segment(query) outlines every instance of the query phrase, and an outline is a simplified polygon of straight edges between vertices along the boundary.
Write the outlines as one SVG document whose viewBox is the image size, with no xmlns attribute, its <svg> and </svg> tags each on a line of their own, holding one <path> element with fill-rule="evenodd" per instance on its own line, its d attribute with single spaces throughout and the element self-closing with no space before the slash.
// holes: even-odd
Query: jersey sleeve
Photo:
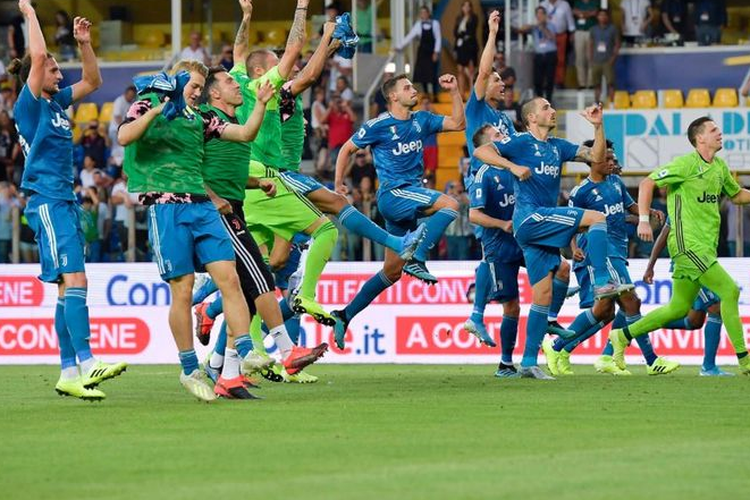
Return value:
<svg viewBox="0 0 750 500">
<path fill-rule="evenodd" d="M 212 139 L 219 139 L 229 123 L 221 118 L 213 111 L 200 111 L 199 113 L 203 123 L 204 141 L 207 142 Z"/>
<path fill-rule="evenodd" d="M 739 185 L 724 161 L 722 161 L 723 177 L 723 184 L 722 189 L 723 193 L 731 198 L 738 194 L 742 189 L 740 185 Z"/>
<path fill-rule="evenodd" d="M 488 191 L 487 185 L 487 181 L 489 174 L 481 176 L 481 182 L 475 183 L 472 187 L 472 191 L 470 194 L 471 197 L 470 202 L 470 208 L 475 209 L 481 209 L 485 208 L 486 204 L 486 200 Z"/>
<path fill-rule="evenodd" d="M 586 194 L 580 185 L 572 189 L 569 197 L 568 206 L 572 208 L 585 208 L 585 202 Z"/>
<path fill-rule="evenodd" d="M 688 161 L 685 161 L 685 157 L 678 157 L 671 162 L 665 165 L 660 169 L 653 172 L 648 177 L 655 181 L 655 182 L 658 187 L 662 187 L 670 185 L 680 184 L 686 180 L 689 174 L 690 169 L 690 165 Z"/>
<path fill-rule="evenodd" d="M 622 192 L 623 196 L 623 200 L 624 206 L 626 210 L 633 205 L 637 203 L 632 197 L 622 180 L 618 178 L 618 183 L 621 187 Z"/>
<path fill-rule="evenodd" d="M 512 135 L 504 138 L 500 141 L 494 143 L 494 144 L 502 156 L 508 158 L 512 158 L 518 156 L 524 148 L 526 142 L 523 138 L 523 136 L 517 135 Z"/>
<path fill-rule="evenodd" d="M 379 128 L 377 123 L 373 123 L 374 120 L 364 123 L 357 132 L 351 139 L 356 146 L 361 149 L 379 142 Z"/>
<path fill-rule="evenodd" d="M 287 80 L 281 76 L 278 69 L 278 66 L 274 66 L 273 68 L 266 72 L 263 76 L 258 79 L 258 85 L 261 85 L 267 81 L 271 83 L 271 84 L 277 92 L 285 82 Z"/>
<path fill-rule="evenodd" d="M 443 125 L 445 116 L 436 114 L 429 112 L 421 111 L 417 113 L 419 113 L 421 121 L 423 122 L 423 136 L 425 137 L 441 132 L 443 129 Z"/>
<path fill-rule="evenodd" d="M 235 63 L 228 73 L 236 79 L 247 76 L 247 69 L 245 63 Z"/>
<path fill-rule="evenodd" d="M 558 147 L 560 151 L 561 158 L 561 162 L 572 161 L 577 155 L 578 151 L 580 147 L 579 145 L 563 139 L 559 139 L 556 141 Z"/>
<path fill-rule="evenodd" d="M 73 102 L 73 89 L 71 85 L 62 89 L 57 93 L 53 96 L 53 100 L 56 102 L 64 109 L 68 108 Z"/>
</svg>

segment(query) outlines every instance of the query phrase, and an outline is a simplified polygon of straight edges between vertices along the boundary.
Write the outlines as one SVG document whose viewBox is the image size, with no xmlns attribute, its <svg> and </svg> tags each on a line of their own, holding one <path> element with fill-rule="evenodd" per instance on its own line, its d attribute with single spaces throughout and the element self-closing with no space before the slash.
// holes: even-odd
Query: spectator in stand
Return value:
<svg viewBox="0 0 750 500">
<path fill-rule="evenodd" d="M 746 207 L 741 207 L 732 203 L 726 198 L 724 198 L 724 208 L 726 213 L 727 237 L 728 254 L 731 258 L 739 256 L 738 247 L 740 246 L 737 227 L 739 212 L 741 209 L 743 216 L 743 240 L 742 245 L 743 253 L 742 257 L 750 257 L 750 208 Z"/>
<path fill-rule="evenodd" d="M 325 120 L 327 113 L 327 108 L 325 100 L 326 94 L 324 87 L 317 87 L 315 90 L 315 97 L 311 107 L 311 120 L 312 136 L 310 142 L 315 165 L 317 171 L 321 170 L 328 162 L 328 151 L 327 147 L 328 135 L 328 126 Z"/>
<path fill-rule="evenodd" d="M 435 178 L 436 173 L 438 166 L 438 151 L 437 134 L 434 134 L 424 139 L 423 144 L 423 150 L 424 178 Z M 427 95 L 421 97 L 421 110 L 432 113 L 433 111 L 432 103 Z"/>
<path fill-rule="evenodd" d="M 665 36 L 670 34 L 674 36 L 679 36 L 680 40 L 684 42 L 691 39 L 688 31 L 689 25 L 687 0 L 662 0 L 660 8 L 661 12 L 661 19 L 663 27 L 663 32 Z"/>
<path fill-rule="evenodd" d="M 6 68 L 2 60 L 0 60 L 0 82 L 4 82 L 7 80 L 8 76 Z"/>
<path fill-rule="evenodd" d="M 63 10 L 56 11 L 55 18 L 56 28 L 54 37 L 55 43 L 59 50 L 61 58 L 68 61 L 74 59 L 76 55 L 76 42 L 73 33 L 73 24 L 67 12 Z"/>
<path fill-rule="evenodd" d="M 555 82 L 559 88 L 563 88 L 565 83 L 566 69 L 566 60 L 569 38 L 569 34 L 575 31 L 575 23 L 573 17 L 572 10 L 567 0 L 547 0 L 539 4 L 547 10 L 549 22 L 553 25 L 556 37 L 557 55 L 557 63 L 555 73 Z"/>
<path fill-rule="evenodd" d="M 128 249 L 128 238 L 130 222 L 129 212 L 134 209 L 138 199 L 138 195 L 134 193 L 132 194 L 127 191 L 127 175 L 122 175 L 116 182 L 113 187 L 111 193 L 110 201 L 114 209 L 114 215 L 113 230 L 116 234 L 119 242 L 119 248 L 111 248 L 108 250 L 124 254 Z"/>
<path fill-rule="evenodd" d="M 364 200 L 372 193 L 372 189 L 376 178 L 376 172 L 367 150 L 358 150 L 355 154 L 354 161 L 351 165 L 349 175 L 351 182 L 353 188 L 358 188 L 362 192 Z"/>
<path fill-rule="evenodd" d="M 509 65 L 507 67 L 505 53 L 498 50 L 495 55 L 493 64 L 494 70 L 498 73 L 506 87 L 506 88 L 514 86 L 517 78 L 515 69 Z"/>
<path fill-rule="evenodd" d="M 445 192 L 459 202 L 458 216 L 448 227 L 445 232 L 447 244 L 447 252 L 446 259 L 451 260 L 464 261 L 469 259 L 470 244 L 470 240 L 473 230 L 469 222 L 469 209 L 470 203 L 468 197 L 464 191 L 462 183 L 451 181 L 447 184 Z"/>
<path fill-rule="evenodd" d="M 348 79 L 344 76 L 339 76 L 336 81 L 336 93 L 340 96 L 342 100 L 347 102 L 351 105 L 354 99 L 354 94 L 351 88 L 350 88 Z"/>
<path fill-rule="evenodd" d="M 468 148 L 465 144 L 462 148 L 463 155 L 459 160 L 458 166 L 459 178 L 463 179 L 468 177 L 470 168 L 471 157 L 468 150 Z"/>
<path fill-rule="evenodd" d="M 348 101 L 343 100 L 339 94 L 333 94 L 324 122 L 328 124 L 328 145 L 330 161 L 326 171 L 321 173 L 325 178 L 329 178 L 335 166 L 338 154 L 341 148 L 349 139 L 353 135 L 354 129 L 354 124 L 357 118 Z"/>
<path fill-rule="evenodd" d="M 478 25 L 478 19 L 473 10 L 472 2 L 468 1 L 463 1 L 461 8 L 461 14 L 457 17 L 454 28 L 455 48 L 455 56 L 458 67 L 458 80 L 459 90 L 464 94 L 468 94 L 475 77 L 479 50 L 476 34 Z"/>
<path fill-rule="evenodd" d="M 728 18 L 725 0 L 699 0 L 695 2 L 695 22 L 696 38 L 699 45 L 706 46 L 721 43 L 721 27 L 727 25 Z"/>
<path fill-rule="evenodd" d="M 21 58 L 24 56 L 26 48 L 25 33 L 25 18 L 21 15 L 16 15 L 13 18 L 8 28 L 7 37 L 9 52 L 9 59 L 17 58 Z"/>
<path fill-rule="evenodd" d="M 83 148 L 84 152 L 84 156 L 89 156 L 93 158 L 97 165 L 106 165 L 106 157 L 107 141 L 105 137 L 101 132 L 98 120 L 91 120 L 80 138 L 80 144 Z"/>
<path fill-rule="evenodd" d="M 373 53 L 373 48 L 374 36 L 377 36 L 377 32 L 373 35 L 372 31 L 373 23 L 373 18 L 375 18 L 379 7 L 383 0 L 378 0 L 375 2 L 374 9 L 370 0 L 357 0 L 356 4 L 357 16 L 357 25 L 355 30 L 360 38 L 357 51 L 361 53 Z"/>
<path fill-rule="evenodd" d="M 18 142 L 18 137 L 14 124 L 6 110 L 0 112 L 0 181 L 4 181 L 13 182 L 13 173 L 15 161 L 14 154 L 15 147 Z"/>
<path fill-rule="evenodd" d="M 525 128 L 521 122 L 521 107 L 520 103 L 514 100 L 514 93 L 512 88 L 506 87 L 505 91 L 503 95 L 503 100 L 498 108 L 499 109 L 504 111 L 513 121 L 517 132 L 525 131 Z"/>
<path fill-rule="evenodd" d="M 86 262 L 101 262 L 101 247 L 97 221 L 98 221 L 98 196 L 95 200 L 92 195 L 96 196 L 96 189 L 92 188 L 86 191 L 81 200 L 80 222 L 85 242 L 85 258 Z"/>
<path fill-rule="evenodd" d="M 420 9 L 420 18 L 414 25 L 401 44 L 395 49 L 400 52 L 415 39 L 419 38 L 419 42 L 413 74 L 412 82 L 420 84 L 424 93 L 431 92 L 434 99 L 438 90 L 438 82 L 437 69 L 442 44 L 440 24 L 437 20 L 431 18 L 430 8 L 423 5 Z"/>
<path fill-rule="evenodd" d="M 519 31 L 532 34 L 534 42 L 533 84 L 535 95 L 545 97 L 548 101 L 552 102 L 552 96 L 554 88 L 554 83 L 558 51 L 557 52 L 555 29 L 552 24 L 548 21 L 546 8 L 539 6 L 535 12 L 537 24 L 533 26 L 523 26 Z"/>
<path fill-rule="evenodd" d="M 606 80 L 607 93 L 604 99 L 609 99 L 614 96 L 615 76 L 614 65 L 620 49 L 620 37 L 617 28 L 611 24 L 608 11 L 604 9 L 600 9 L 597 15 L 597 25 L 590 30 L 591 42 L 590 51 L 595 99 L 595 102 L 600 102 L 603 76 Z"/>
<path fill-rule="evenodd" d="M 190 35 L 190 44 L 179 53 L 179 57 L 175 60 L 197 60 L 210 67 L 211 65 L 211 56 L 208 50 L 202 46 L 201 35 L 199 32 L 192 32 Z"/>
<path fill-rule="evenodd" d="M 370 105 L 370 118 L 376 117 L 383 113 L 387 111 L 387 105 L 386 100 L 382 93 L 377 89 L 374 93 L 373 101 Z M 388 71 L 383 73 L 381 83 L 378 87 L 379 89 L 383 82 L 387 81 L 394 76 L 393 72 Z"/>
<path fill-rule="evenodd" d="M 97 186 L 97 176 L 101 175 L 101 171 L 97 169 L 97 165 L 96 161 L 92 156 L 86 155 L 83 162 L 83 167 L 79 175 L 79 178 L 82 188 L 86 189 Z"/>
<path fill-rule="evenodd" d="M 2 264 L 10 262 L 10 254 L 12 247 L 13 227 L 12 216 L 13 208 L 20 206 L 16 193 L 15 186 L 5 181 L 0 181 L 0 264 Z"/>
<path fill-rule="evenodd" d="M 628 45 L 632 46 L 643 42 L 647 37 L 651 36 L 651 23 L 653 19 L 653 13 L 650 0 L 622 0 L 620 8 L 621 8 L 623 21 L 621 29 L 623 42 Z"/>
<path fill-rule="evenodd" d="M 217 60 L 217 65 L 224 67 L 228 71 L 230 71 L 234 65 L 233 46 L 228 44 L 224 44 L 218 61 Z"/>
<path fill-rule="evenodd" d="M 124 149 L 117 140 L 117 133 L 119 126 L 125 118 L 130 107 L 135 100 L 136 96 L 136 88 L 131 85 L 126 88 L 123 94 L 117 97 L 113 104 L 113 109 L 112 118 L 108 126 L 108 132 L 109 142 L 111 145 L 110 156 L 107 161 L 108 166 L 107 170 L 109 176 L 113 178 L 117 178 L 121 169 L 124 158 Z"/>
<path fill-rule="evenodd" d="M 34 231 L 31 229 L 25 216 L 21 214 L 20 247 L 21 259 L 22 263 L 39 263 L 39 252 L 35 237 Z M 25 208 L 26 198 L 19 199 L 21 206 Z"/>
<path fill-rule="evenodd" d="M 590 53 L 591 42 L 590 31 L 596 23 L 597 13 L 600 3 L 598 0 L 575 0 L 573 12 L 576 24 L 576 30 L 574 36 L 574 45 L 577 81 L 580 89 L 592 87 L 592 73 Z"/>
<path fill-rule="evenodd" d="M 11 119 L 13 118 L 13 108 L 15 104 L 17 95 L 14 93 L 12 84 L 9 82 L 3 82 L 0 88 L 0 110 L 6 111 Z"/>
</svg>

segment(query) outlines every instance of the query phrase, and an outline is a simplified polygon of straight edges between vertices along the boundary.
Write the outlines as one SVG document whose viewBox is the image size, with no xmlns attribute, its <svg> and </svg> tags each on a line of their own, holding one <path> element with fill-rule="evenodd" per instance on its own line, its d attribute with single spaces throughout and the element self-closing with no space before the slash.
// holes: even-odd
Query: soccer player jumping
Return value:
<svg viewBox="0 0 750 500">
<path fill-rule="evenodd" d="M 552 379 L 537 366 L 537 355 L 548 324 L 547 317 L 553 297 L 553 278 L 561 263 L 560 248 L 569 245 L 571 238 L 580 231 L 588 230 L 590 249 L 589 255 L 594 269 L 594 294 L 597 299 L 616 296 L 632 288 L 632 285 L 622 285 L 612 282 L 607 265 L 607 227 L 605 214 L 597 211 L 557 206 L 562 165 L 566 161 L 589 161 L 601 162 L 605 160 L 606 144 L 601 106 L 590 106 L 582 114 L 595 128 L 595 140 L 593 148 L 577 145 L 549 135 L 556 125 L 556 112 L 545 98 L 535 98 L 523 105 L 522 118 L 530 132 L 509 136 L 497 143 L 483 145 L 475 150 L 475 156 L 486 163 L 516 171 L 525 170 L 516 186 L 516 207 L 513 217 L 513 227 L 516 239 L 523 250 L 530 281 L 532 285 L 532 303 L 527 325 L 527 335 L 520 373 L 524 378 Z"/>
<path fill-rule="evenodd" d="M 23 85 L 14 108 L 20 143 L 27 161 L 20 188 L 29 196 L 25 214 L 38 242 L 42 271 L 39 280 L 58 284 L 58 298 L 54 321 L 61 357 L 61 375 L 55 387 L 59 394 L 90 400 L 103 400 L 106 395 L 95 387 L 104 380 L 117 376 L 126 369 L 126 363 L 106 364 L 93 357 L 89 343 L 90 334 L 89 313 L 86 303 L 87 285 L 84 264 L 84 241 L 74 192 L 72 127 L 65 110 L 74 102 L 82 99 L 96 90 L 102 82 L 90 38 L 91 23 L 85 18 L 76 17 L 74 21 L 74 36 L 80 49 L 83 64 L 81 81 L 60 90 L 62 74 L 53 56 L 48 53 L 36 13 L 29 0 L 21 0 L 18 5 L 28 28 L 29 45 L 28 54 L 21 60 L 15 59 L 8 68 L 10 74 L 18 74 Z"/>
<path fill-rule="evenodd" d="M 717 260 L 717 248 L 720 226 L 719 202 L 722 194 L 728 195 L 734 204 L 750 204 L 750 191 L 740 187 L 724 161 L 715 155 L 722 149 L 722 132 L 710 117 L 700 117 L 688 126 L 687 137 L 695 151 L 675 159 L 643 180 L 639 188 L 639 214 L 638 236 L 645 241 L 653 241 L 653 233 L 647 216 L 652 200 L 654 187 L 668 187 L 668 212 L 672 225 L 668 240 L 668 247 L 674 263 L 672 297 L 669 303 L 651 312 L 630 326 L 610 332 L 610 340 L 614 349 L 613 358 L 621 369 L 625 368 L 624 351 L 631 339 L 648 333 L 662 327 L 671 321 L 684 317 L 689 311 L 702 286 L 714 291 L 721 299 L 721 315 L 736 353 L 742 373 L 750 376 L 750 364 L 738 307 L 739 287 Z"/>
</svg>

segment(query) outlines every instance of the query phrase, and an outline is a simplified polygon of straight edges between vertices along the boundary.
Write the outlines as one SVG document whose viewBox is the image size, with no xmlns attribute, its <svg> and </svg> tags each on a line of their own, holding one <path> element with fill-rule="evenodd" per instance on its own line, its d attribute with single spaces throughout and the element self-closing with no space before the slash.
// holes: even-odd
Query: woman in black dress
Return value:
<svg viewBox="0 0 750 500">
<path fill-rule="evenodd" d="M 439 21 L 431 19 L 431 11 L 424 5 L 420 10 L 420 19 L 414 25 L 401 44 L 395 49 L 400 51 L 415 39 L 419 37 L 419 41 L 413 75 L 413 82 L 421 85 L 424 93 L 429 93 L 428 86 L 431 86 L 432 96 L 435 97 L 438 90 L 438 64 L 442 41 Z"/>
<path fill-rule="evenodd" d="M 461 13 L 456 20 L 454 29 L 455 45 L 455 54 L 458 67 L 458 80 L 459 88 L 463 94 L 470 89 L 475 76 L 478 56 L 478 42 L 476 36 L 478 21 L 477 15 L 473 11 L 473 7 L 471 2 L 467 0 L 463 2 L 461 9 Z"/>
</svg>

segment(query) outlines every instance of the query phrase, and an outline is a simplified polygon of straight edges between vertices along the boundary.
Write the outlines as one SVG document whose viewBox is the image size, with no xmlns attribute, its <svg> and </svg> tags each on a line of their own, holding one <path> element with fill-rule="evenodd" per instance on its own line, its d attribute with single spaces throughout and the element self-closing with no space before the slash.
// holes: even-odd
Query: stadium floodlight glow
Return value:
<svg viewBox="0 0 750 500">
<path fill-rule="evenodd" d="M 396 69 L 396 65 L 395 62 L 391 62 L 385 65 L 384 72 L 387 73 L 395 73 Z"/>
</svg>

